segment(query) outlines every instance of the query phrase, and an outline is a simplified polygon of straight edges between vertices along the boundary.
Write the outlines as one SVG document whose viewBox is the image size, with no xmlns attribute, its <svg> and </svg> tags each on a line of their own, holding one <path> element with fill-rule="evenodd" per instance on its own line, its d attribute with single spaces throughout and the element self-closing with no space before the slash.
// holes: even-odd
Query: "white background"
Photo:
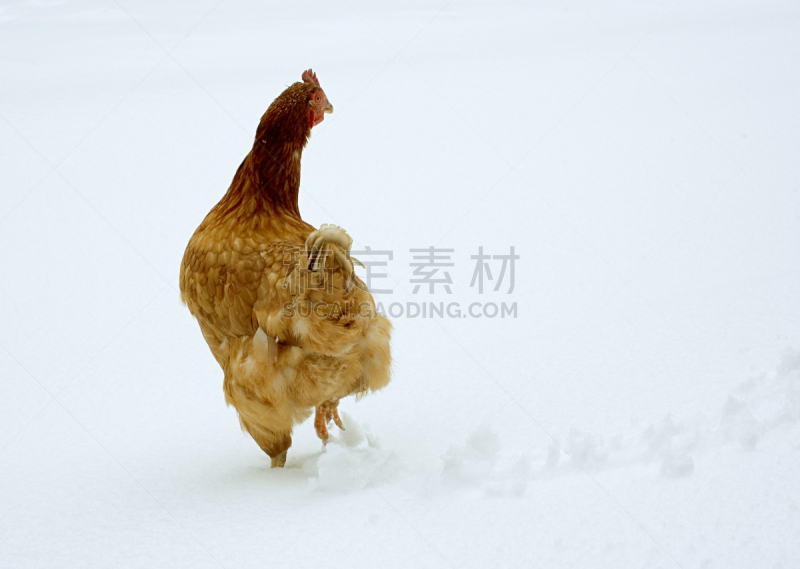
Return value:
<svg viewBox="0 0 800 569">
<path fill-rule="evenodd" d="M 775 567 L 800 567 L 800 5 L 796 1 L 416 1 L 398 5 L 352 0 L 301 3 L 231 0 L 182 2 L 78 1 L 3 2 L 0 10 L 0 564 L 4 567 Z M 336 110 L 315 130 L 304 155 L 300 210 L 310 224 L 338 223 L 362 246 L 395 251 L 381 302 L 518 302 L 518 319 L 394 319 L 394 381 L 380 394 L 342 403 L 347 429 L 324 449 L 309 423 L 298 426 L 285 470 L 270 470 L 268 458 L 239 429 L 235 412 L 223 404 L 222 375 L 176 290 L 184 245 L 205 214 L 224 193 L 269 102 L 311 65 Z M 435 245 L 453 249 L 453 294 L 411 294 L 409 249 Z M 519 255 L 514 292 L 469 289 L 475 252 L 506 253 L 512 244 Z"/>
</svg>

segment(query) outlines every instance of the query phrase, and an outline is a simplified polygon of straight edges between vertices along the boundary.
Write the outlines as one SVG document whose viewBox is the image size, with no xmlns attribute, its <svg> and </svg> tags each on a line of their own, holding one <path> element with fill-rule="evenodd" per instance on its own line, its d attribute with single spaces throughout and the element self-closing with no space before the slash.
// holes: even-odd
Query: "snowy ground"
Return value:
<svg viewBox="0 0 800 569">
<path fill-rule="evenodd" d="M 0 267 L 0 567 L 477 567 L 743 567 L 800 568 L 800 47 L 800 5 L 794 0 L 672 0 L 414 1 L 396 6 L 360 0 L 290 3 L 233 0 L 178 2 L 43 1 L 0 4 Z M 394 382 L 380 394 L 342 404 L 347 429 L 324 449 L 308 423 L 298 427 L 285 470 L 270 470 L 268 458 L 239 429 L 234 411 L 224 405 L 221 373 L 176 290 L 180 258 L 193 229 L 226 189 L 270 100 L 313 65 L 336 111 L 315 131 L 304 157 L 301 210 L 309 223 L 338 222 L 363 246 L 392 251 L 382 302 L 518 303 L 518 318 L 394 318 Z M 413 292 L 410 248 L 452 247 L 452 294 Z M 470 289 L 475 253 L 504 254 L 513 245 L 518 255 L 514 292 Z"/>
</svg>

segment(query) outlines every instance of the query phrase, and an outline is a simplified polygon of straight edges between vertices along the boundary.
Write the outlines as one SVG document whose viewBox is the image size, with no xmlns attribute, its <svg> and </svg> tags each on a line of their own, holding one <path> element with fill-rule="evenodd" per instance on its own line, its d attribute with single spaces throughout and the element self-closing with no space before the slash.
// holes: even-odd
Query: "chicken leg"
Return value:
<svg viewBox="0 0 800 569">
<path fill-rule="evenodd" d="M 314 426 L 318 436 L 322 441 L 326 443 L 329 436 L 327 428 L 327 424 L 332 421 L 342 430 L 345 430 L 344 426 L 338 413 L 339 400 L 330 400 L 316 407 L 316 412 L 314 422 Z"/>
</svg>

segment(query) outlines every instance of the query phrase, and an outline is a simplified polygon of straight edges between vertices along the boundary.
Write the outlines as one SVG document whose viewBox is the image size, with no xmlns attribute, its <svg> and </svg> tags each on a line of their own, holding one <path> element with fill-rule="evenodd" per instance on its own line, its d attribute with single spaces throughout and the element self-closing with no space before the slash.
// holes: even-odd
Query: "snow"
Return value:
<svg viewBox="0 0 800 569">
<path fill-rule="evenodd" d="M 684 567 L 796 567 L 800 565 L 800 110 L 800 8 L 788 0 L 473 2 L 469 1 L 263 3 L 250 0 L 171 2 L 78 0 L 7 2 L 0 8 L 0 146 L 0 267 L 0 567 Z M 458 302 L 463 317 L 395 317 L 393 382 L 383 392 L 340 404 L 345 428 L 322 446 L 309 421 L 296 429 L 285 469 L 273 469 L 224 403 L 221 373 L 176 290 L 180 259 L 191 232 L 224 191 L 250 145 L 257 121 L 273 98 L 312 65 L 336 111 L 316 128 L 304 155 L 300 210 L 311 224 L 338 223 L 355 239 L 354 248 L 394 251 L 375 287 L 394 289 L 381 303 Z M 452 292 L 412 293 L 412 248 L 452 248 Z M 492 255 L 517 253 L 515 289 L 469 288 L 479 246 Z M 471 317 L 466 309 L 472 302 L 517 303 L 518 318 Z"/>
</svg>

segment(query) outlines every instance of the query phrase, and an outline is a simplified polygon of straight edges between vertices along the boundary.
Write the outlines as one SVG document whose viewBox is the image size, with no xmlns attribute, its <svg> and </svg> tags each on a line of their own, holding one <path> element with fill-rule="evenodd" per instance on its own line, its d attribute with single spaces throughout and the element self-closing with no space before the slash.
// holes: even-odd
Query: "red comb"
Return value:
<svg viewBox="0 0 800 569">
<path fill-rule="evenodd" d="M 302 73 L 302 78 L 304 82 L 320 86 L 320 84 L 315 74 L 312 69 L 308 69 Z"/>
</svg>

